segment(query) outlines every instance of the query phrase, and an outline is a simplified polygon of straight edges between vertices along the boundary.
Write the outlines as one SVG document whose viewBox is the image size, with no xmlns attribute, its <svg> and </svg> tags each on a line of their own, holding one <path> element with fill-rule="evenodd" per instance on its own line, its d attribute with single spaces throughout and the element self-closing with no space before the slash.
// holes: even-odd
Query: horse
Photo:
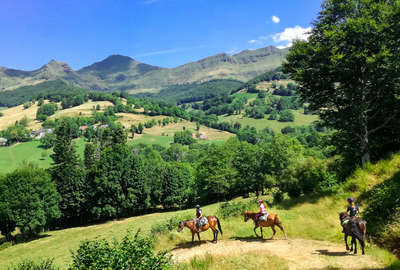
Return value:
<svg viewBox="0 0 400 270">
<path fill-rule="evenodd" d="M 200 245 L 200 232 L 202 232 L 207 231 L 210 227 L 213 232 L 213 242 L 217 243 L 218 235 L 219 231 L 223 236 L 223 233 L 219 219 L 215 216 L 206 216 L 207 220 L 208 220 L 207 224 L 206 224 L 202 226 L 200 224 L 201 229 L 200 231 L 198 230 L 194 220 L 179 221 L 177 231 L 179 232 L 183 230 L 185 226 L 186 227 L 191 230 L 192 236 L 192 244 L 194 244 L 194 235 L 197 234 L 199 242 Z M 218 230 L 217 228 L 218 225 Z"/>
<path fill-rule="evenodd" d="M 278 215 L 276 214 L 268 214 L 267 219 L 266 221 L 262 221 L 256 220 L 257 218 L 256 217 L 258 213 L 254 212 L 246 211 L 244 213 L 244 221 L 247 222 L 251 218 L 254 222 L 255 226 L 254 228 L 254 232 L 259 239 L 259 236 L 256 231 L 257 228 L 260 227 L 261 234 L 261 238 L 263 238 L 263 232 L 262 228 L 265 227 L 271 227 L 273 234 L 270 239 L 273 240 L 276 233 L 275 226 L 278 226 L 283 233 L 284 233 L 285 239 L 287 239 L 286 233 L 284 229 L 281 221 Z"/>
<path fill-rule="evenodd" d="M 366 225 L 366 221 L 362 220 L 362 219 L 357 217 L 353 218 L 349 216 L 346 212 L 340 212 L 339 215 L 340 222 L 343 227 L 344 236 L 344 240 L 346 245 L 346 250 L 354 251 L 353 250 L 353 244 L 355 245 L 354 252 L 354 254 L 357 254 L 357 245 L 356 238 L 359 241 L 362 248 L 362 252 L 363 256 L 365 253 L 365 249 L 366 229 L 367 231 Z M 348 235 L 352 237 L 351 244 L 351 248 L 350 250 L 347 242 Z"/>
</svg>

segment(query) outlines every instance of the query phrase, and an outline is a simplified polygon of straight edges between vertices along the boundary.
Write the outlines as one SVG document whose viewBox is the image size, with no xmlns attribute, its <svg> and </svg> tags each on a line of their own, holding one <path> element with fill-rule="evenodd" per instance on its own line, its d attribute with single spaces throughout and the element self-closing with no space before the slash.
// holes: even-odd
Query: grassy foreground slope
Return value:
<svg viewBox="0 0 400 270">
<path fill-rule="evenodd" d="M 149 234 L 153 225 L 165 223 L 170 218 L 177 215 L 193 215 L 194 210 L 190 209 L 182 211 L 152 214 L 120 220 L 112 221 L 101 224 L 42 233 L 42 238 L 10 247 L 0 251 L 0 269 L 6 269 L 7 265 L 17 262 L 22 259 L 30 258 L 35 260 L 41 257 L 54 257 L 57 265 L 64 269 L 71 261 L 70 250 L 75 250 L 82 240 L 99 238 L 120 239 L 128 230 L 135 231 L 139 229 L 145 234 Z M 348 194 L 343 194 L 330 197 L 320 198 L 306 197 L 295 200 L 290 200 L 272 207 L 269 211 L 280 215 L 290 240 L 289 244 L 296 250 L 296 244 L 303 241 L 294 239 L 311 239 L 324 241 L 323 246 L 319 247 L 317 242 L 308 242 L 316 250 L 332 246 L 328 243 L 335 243 L 336 250 L 342 243 L 342 236 L 337 216 L 337 212 L 345 207 L 345 199 Z M 259 242 L 253 235 L 253 225 L 249 222 L 244 224 L 242 216 L 220 220 L 224 232 L 223 241 L 214 245 L 212 250 L 220 254 L 225 245 L 246 245 L 246 240 L 251 247 L 255 240 L 258 244 L 269 245 L 269 242 Z M 241 256 L 234 255 L 228 256 L 215 255 L 211 252 L 207 256 L 193 257 L 191 261 L 182 264 L 182 269 L 222 269 L 226 266 L 230 266 L 234 269 L 239 269 L 242 262 Z M 177 249 L 172 252 L 182 251 L 192 248 L 187 245 L 191 237 L 187 229 L 180 233 L 174 231 L 158 234 L 156 238 L 156 249 Z M 388 266 L 396 262 L 395 257 L 388 252 L 368 244 L 366 257 L 359 257 L 369 261 L 375 265 Z M 280 265 L 279 269 L 287 269 L 285 265 L 285 254 L 281 254 L 278 259 L 275 255 L 268 253 L 260 260 L 257 250 L 250 250 L 243 253 L 244 258 L 258 258 L 255 265 L 250 261 L 253 270 L 257 264 L 270 262 L 274 265 Z M 342 256 L 334 257 L 324 254 L 317 255 L 325 262 L 326 267 L 335 267 L 345 254 L 344 243 Z M 216 215 L 220 204 L 216 203 L 203 208 L 205 215 Z M 206 232 L 202 234 L 202 240 L 212 240 L 212 232 Z M 266 228 L 264 237 L 269 237 L 271 230 Z M 235 201 L 245 201 L 254 200 L 254 198 L 246 199 L 239 198 Z M 203 264 L 207 264 L 210 268 L 196 268 Z M 278 231 L 277 237 L 282 239 L 282 234 Z M 278 244 L 286 241 L 284 240 L 276 240 Z M 303 253 L 303 257 L 308 255 Z"/>
</svg>

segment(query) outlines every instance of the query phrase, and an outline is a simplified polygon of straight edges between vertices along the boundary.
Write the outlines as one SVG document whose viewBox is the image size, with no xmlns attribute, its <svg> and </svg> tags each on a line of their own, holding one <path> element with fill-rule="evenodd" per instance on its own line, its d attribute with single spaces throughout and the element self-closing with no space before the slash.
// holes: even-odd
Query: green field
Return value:
<svg viewBox="0 0 400 270">
<path fill-rule="evenodd" d="M 248 125 L 254 127 L 258 130 L 262 130 L 267 127 L 271 129 L 276 132 L 280 132 L 283 127 L 290 126 L 294 127 L 297 126 L 306 126 L 312 124 L 314 121 L 318 120 L 318 116 L 314 115 L 306 115 L 302 113 L 302 110 L 293 110 L 295 118 L 295 122 L 280 122 L 276 120 L 268 120 L 268 115 L 263 119 L 257 119 L 245 117 L 241 115 L 219 116 L 220 121 L 225 121 L 233 123 L 238 122 L 244 127 Z"/>
<path fill-rule="evenodd" d="M 0 173 L 8 173 L 19 167 L 22 162 L 32 162 L 43 168 L 47 168 L 51 166 L 52 160 L 50 156 L 52 152 L 51 148 L 47 150 L 40 147 L 41 142 L 36 140 L 27 142 L 15 144 L 15 145 L 4 147 L 0 147 Z M 149 145 L 152 144 L 157 144 L 166 147 L 173 142 L 173 136 L 160 136 L 144 134 L 141 137 L 128 141 L 128 145 L 145 144 Z M 81 158 L 83 158 L 84 150 L 86 141 L 82 138 L 74 140 L 77 147 L 77 151 Z M 213 143 L 220 144 L 226 142 L 219 140 L 198 140 L 199 143 Z M 42 152 L 46 152 L 46 156 L 42 157 Z"/>
<path fill-rule="evenodd" d="M 49 167 L 52 161 L 50 154 L 53 152 L 50 150 L 46 150 L 40 147 L 40 141 L 29 141 L 31 142 L 20 143 L 7 147 L 0 147 L 0 172 L 5 173 L 10 172 L 19 167 L 22 162 L 33 162 L 37 164 L 41 167 L 45 168 Z M 46 153 L 46 157 L 42 157 L 43 152 Z"/>
</svg>

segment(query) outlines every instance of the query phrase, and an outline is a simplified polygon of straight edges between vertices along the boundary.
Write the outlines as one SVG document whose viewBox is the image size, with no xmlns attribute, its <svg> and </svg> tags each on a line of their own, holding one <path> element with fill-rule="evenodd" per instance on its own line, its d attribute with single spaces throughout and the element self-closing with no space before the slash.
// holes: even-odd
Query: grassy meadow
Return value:
<svg viewBox="0 0 400 270">
<path fill-rule="evenodd" d="M 0 269 L 5 269 L 11 263 L 17 262 L 23 258 L 36 260 L 45 257 L 53 257 L 57 265 L 64 269 L 71 262 L 70 251 L 76 249 L 81 241 L 99 238 L 105 238 L 109 240 L 122 238 L 128 230 L 134 232 L 139 229 L 145 234 L 150 234 L 152 225 L 165 223 L 171 218 L 177 215 L 181 216 L 194 215 L 194 209 L 188 209 L 174 212 L 156 213 L 93 225 L 41 233 L 41 238 L 24 243 L 19 244 L 0 250 Z M 311 239 L 343 244 L 341 229 L 338 219 L 337 213 L 346 206 L 346 194 L 322 198 L 312 197 L 305 197 L 294 200 L 285 201 L 272 207 L 268 206 L 268 212 L 279 214 L 282 220 L 289 239 Z M 267 253 L 261 257 L 255 250 L 236 256 L 215 256 L 211 253 L 205 256 L 195 257 L 188 261 L 180 264 L 179 269 L 227 269 L 228 265 L 230 269 L 259 269 L 260 264 L 272 263 L 275 269 L 288 269 L 283 255 L 279 257 Z M 254 238 L 252 222 L 244 223 L 243 218 L 239 216 L 221 220 L 224 241 L 214 246 L 217 250 L 219 245 L 224 245 L 225 241 L 235 241 L 239 243 L 243 240 L 260 241 Z M 155 235 L 157 250 L 183 248 L 190 242 L 191 233 L 185 228 L 180 234 L 175 230 Z M 396 263 L 395 257 L 388 252 L 368 243 L 366 251 L 376 263 L 388 266 Z M 220 203 L 204 206 L 203 211 L 205 215 L 217 215 Z M 254 202 L 252 211 L 256 209 L 255 198 L 242 199 L 238 198 L 234 201 L 240 201 L 245 203 Z M 202 240 L 212 240 L 212 232 L 205 232 L 201 234 Z M 270 237 L 271 230 L 267 227 L 264 231 L 264 238 Z M 279 230 L 276 237 L 281 240 L 283 236 Z M 243 268 L 245 263 L 249 264 L 247 268 Z M 336 262 L 332 262 L 333 267 Z"/>
<path fill-rule="evenodd" d="M 238 115 L 222 116 L 219 117 L 220 121 L 225 121 L 234 123 L 237 122 L 241 124 L 244 127 L 248 125 L 253 126 L 258 130 L 262 130 L 268 127 L 275 132 L 280 132 L 283 127 L 290 126 L 294 127 L 297 126 L 304 126 L 311 125 L 314 121 L 318 120 L 318 116 L 314 115 L 307 115 L 303 114 L 302 110 L 292 110 L 295 118 L 295 122 L 280 122 L 276 120 L 268 120 L 268 115 L 263 119 L 257 119 L 246 117 L 242 115 Z"/>
</svg>

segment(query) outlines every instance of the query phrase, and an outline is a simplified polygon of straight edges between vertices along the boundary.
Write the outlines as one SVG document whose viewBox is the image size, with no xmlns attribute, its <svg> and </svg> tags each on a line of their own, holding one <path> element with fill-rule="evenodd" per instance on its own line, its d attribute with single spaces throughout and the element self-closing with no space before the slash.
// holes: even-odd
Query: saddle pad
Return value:
<svg viewBox="0 0 400 270">
<path fill-rule="evenodd" d="M 351 220 L 347 219 L 342 222 L 342 226 L 344 226 Z"/>
<path fill-rule="evenodd" d="M 207 218 L 203 217 L 204 218 L 200 219 L 200 223 L 202 227 L 203 226 L 207 224 L 208 222 Z"/>
<path fill-rule="evenodd" d="M 261 221 L 266 221 L 268 216 L 268 214 L 266 214 L 262 216 L 258 219 Z"/>
</svg>

